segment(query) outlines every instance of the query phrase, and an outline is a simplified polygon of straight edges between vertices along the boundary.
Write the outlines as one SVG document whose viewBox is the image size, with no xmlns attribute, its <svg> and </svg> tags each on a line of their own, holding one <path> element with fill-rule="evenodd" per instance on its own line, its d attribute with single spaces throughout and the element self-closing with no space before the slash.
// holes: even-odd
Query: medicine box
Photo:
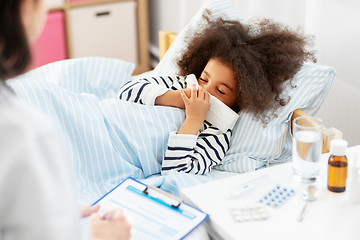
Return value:
<svg viewBox="0 0 360 240">
<path fill-rule="evenodd" d="M 67 58 L 66 49 L 66 43 L 64 23 L 64 14 L 61 10 L 48 13 L 45 25 L 43 31 L 35 43 L 31 45 L 31 49 L 33 60 L 31 68 L 35 68 L 55 61 L 63 60 Z"/>
<path fill-rule="evenodd" d="M 133 63 L 138 63 L 137 18 L 137 14 L 136 1 L 122 1 L 120 2 L 108 3 L 86 6 L 79 8 L 73 8 L 69 10 L 70 26 L 70 32 L 72 47 L 72 57 L 76 58 L 94 56 L 98 56 L 121 59 Z"/>
</svg>

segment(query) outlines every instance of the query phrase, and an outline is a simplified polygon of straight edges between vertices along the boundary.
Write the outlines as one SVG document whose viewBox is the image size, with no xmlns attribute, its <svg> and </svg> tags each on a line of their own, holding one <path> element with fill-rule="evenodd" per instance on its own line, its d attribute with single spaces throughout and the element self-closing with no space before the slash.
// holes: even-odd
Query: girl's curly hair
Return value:
<svg viewBox="0 0 360 240">
<path fill-rule="evenodd" d="M 305 36 L 300 29 L 294 31 L 286 26 L 268 19 L 264 19 L 248 25 L 242 24 L 238 21 L 232 21 L 219 18 L 211 20 L 211 13 L 207 12 L 202 17 L 207 21 L 205 25 L 200 31 L 189 34 L 185 40 L 188 45 L 177 61 L 180 70 L 179 74 L 183 76 L 193 73 L 199 78 L 208 61 L 215 58 L 232 69 L 237 81 L 238 93 L 237 101 L 233 109 L 235 112 L 242 111 L 254 114 L 255 118 L 260 119 L 265 123 L 274 116 L 277 110 L 288 103 L 290 97 L 280 97 L 283 87 L 282 83 L 293 78 L 295 74 L 302 66 L 304 61 L 309 61 L 317 62 L 313 52 L 306 49 L 313 46 L 313 37 Z M 271 110 L 271 116 L 266 116 L 267 110 Z"/>
</svg>

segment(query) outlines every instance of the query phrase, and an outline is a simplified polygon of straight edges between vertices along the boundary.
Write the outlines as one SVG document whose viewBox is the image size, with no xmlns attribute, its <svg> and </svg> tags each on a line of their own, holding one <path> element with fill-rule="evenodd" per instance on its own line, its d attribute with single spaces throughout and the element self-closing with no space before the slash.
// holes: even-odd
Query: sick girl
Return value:
<svg viewBox="0 0 360 240">
<path fill-rule="evenodd" d="M 308 51 L 308 47 L 312 46 L 312 39 L 297 31 L 291 30 L 287 27 L 266 19 L 260 21 L 252 25 L 245 25 L 237 21 L 226 20 L 221 18 L 211 20 L 211 13 L 203 14 L 207 27 L 200 32 L 188 36 L 186 48 L 177 61 L 180 73 L 176 77 L 164 76 L 148 78 L 128 82 L 121 87 L 119 94 L 120 99 L 147 105 L 158 105 L 174 107 L 185 109 L 185 119 L 178 131 L 169 134 L 168 145 L 162 164 L 162 175 L 172 170 L 198 174 L 204 174 L 211 171 L 214 166 L 220 164 L 229 148 L 232 135 L 232 128 L 223 133 L 215 126 L 205 120 L 209 109 L 209 94 L 217 98 L 237 113 L 241 111 L 253 114 L 255 119 L 265 122 L 274 117 L 277 109 L 286 105 L 290 98 L 281 98 L 282 87 L 284 82 L 292 79 L 297 71 L 301 68 L 304 61 L 311 61 L 316 62 L 313 51 Z M 186 88 L 185 77 L 189 74 L 194 74 L 198 80 L 199 87 Z"/>
</svg>

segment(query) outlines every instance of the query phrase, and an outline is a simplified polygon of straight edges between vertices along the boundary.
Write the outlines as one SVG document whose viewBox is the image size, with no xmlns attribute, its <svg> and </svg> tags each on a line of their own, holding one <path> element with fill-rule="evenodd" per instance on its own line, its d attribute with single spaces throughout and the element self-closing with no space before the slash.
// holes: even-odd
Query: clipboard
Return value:
<svg viewBox="0 0 360 240">
<path fill-rule="evenodd" d="M 123 211 L 125 216 L 131 226 L 131 240 L 152 240 L 165 239 L 169 240 L 182 239 L 190 233 L 194 229 L 204 221 L 209 218 L 209 215 L 185 203 L 180 199 L 158 188 L 146 185 L 132 178 L 128 178 L 102 197 L 92 205 L 99 203 L 100 207 L 99 214 L 103 213 L 118 206 Z M 88 231 L 88 223 L 83 223 L 82 230 L 82 238 L 85 239 Z"/>
</svg>

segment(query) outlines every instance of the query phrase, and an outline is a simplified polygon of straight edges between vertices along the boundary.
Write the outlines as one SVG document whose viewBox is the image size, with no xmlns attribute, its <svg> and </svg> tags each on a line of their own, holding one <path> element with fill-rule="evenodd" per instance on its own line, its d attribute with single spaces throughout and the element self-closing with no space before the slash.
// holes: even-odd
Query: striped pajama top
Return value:
<svg viewBox="0 0 360 240">
<path fill-rule="evenodd" d="M 188 134 L 178 134 L 175 132 L 170 133 L 168 141 L 168 146 L 163 159 L 161 174 L 165 175 L 172 170 L 196 174 L 204 174 L 210 172 L 213 167 L 221 163 L 229 147 L 233 129 L 229 129 L 224 133 L 217 128 L 211 125 L 211 123 L 204 121 L 197 136 Z M 119 99 L 133 102 L 145 105 L 154 105 L 156 97 L 160 96 L 170 90 L 178 90 L 182 88 L 186 88 L 185 77 L 175 76 L 160 77 L 143 78 L 135 81 L 130 81 L 126 83 L 121 87 L 118 95 Z"/>
</svg>

